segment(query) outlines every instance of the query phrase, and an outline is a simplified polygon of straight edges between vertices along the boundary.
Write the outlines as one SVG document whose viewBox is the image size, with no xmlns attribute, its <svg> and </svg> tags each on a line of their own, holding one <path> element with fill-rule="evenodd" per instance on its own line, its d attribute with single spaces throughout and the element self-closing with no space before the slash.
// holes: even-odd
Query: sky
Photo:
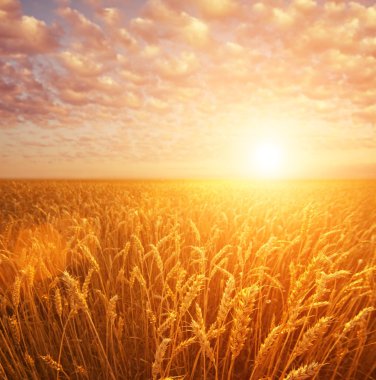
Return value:
<svg viewBox="0 0 376 380">
<path fill-rule="evenodd" d="M 289 1 L 211 0 L 75 0 L 0 0 L 0 178 L 189 178 L 256 177 L 267 173 L 270 157 L 281 161 L 268 173 L 284 178 L 376 178 L 376 6 L 374 1 L 333 1 L 293 0 Z M 269 148 L 262 156 L 255 154 L 266 144 Z"/>
</svg>

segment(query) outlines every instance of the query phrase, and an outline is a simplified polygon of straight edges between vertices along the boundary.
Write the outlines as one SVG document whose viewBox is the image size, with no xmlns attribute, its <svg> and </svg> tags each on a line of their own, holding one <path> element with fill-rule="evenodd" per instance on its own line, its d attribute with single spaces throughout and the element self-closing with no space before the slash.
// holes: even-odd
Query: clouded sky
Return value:
<svg viewBox="0 0 376 380">
<path fill-rule="evenodd" d="M 285 163 L 281 176 L 292 177 L 376 177 L 376 8 L 374 1 L 334 2 L 306 0 L 281 1 L 219 0 L 151 0 L 147 1 L 125 0 L 50 0 L 0 0 L 0 177 L 220 177 L 253 175 L 249 158 L 260 143 L 271 141 L 282 149 Z"/>
</svg>

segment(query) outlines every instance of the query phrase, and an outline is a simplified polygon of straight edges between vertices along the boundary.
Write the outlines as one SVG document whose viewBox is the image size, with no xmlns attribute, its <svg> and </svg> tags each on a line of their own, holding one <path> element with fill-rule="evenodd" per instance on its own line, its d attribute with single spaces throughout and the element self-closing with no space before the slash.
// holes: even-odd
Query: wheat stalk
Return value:
<svg viewBox="0 0 376 380">
<path fill-rule="evenodd" d="M 331 321 L 332 317 L 324 317 L 318 320 L 315 325 L 308 329 L 304 334 L 300 341 L 298 341 L 292 352 L 291 356 L 294 358 L 301 355 L 313 347 L 314 343 L 319 340 L 320 340 L 326 331 Z"/>
<path fill-rule="evenodd" d="M 246 341 L 249 330 L 250 316 L 253 310 L 253 308 L 259 288 L 257 285 L 253 285 L 253 286 L 243 289 L 237 294 L 234 306 L 233 325 L 230 334 L 230 340 L 229 340 L 232 357 L 233 359 L 237 357 L 240 353 Z"/>
<path fill-rule="evenodd" d="M 61 319 L 63 307 L 62 306 L 62 300 L 61 293 L 59 288 L 57 288 L 55 289 L 54 300 L 55 308 L 58 315 Z"/>
<path fill-rule="evenodd" d="M 205 329 L 205 325 L 201 309 L 197 303 L 196 305 L 196 309 L 197 321 L 193 320 L 192 321 L 191 323 L 192 329 L 199 342 L 201 346 L 202 352 L 209 358 L 212 363 L 215 363 L 214 353 L 210 345 Z"/>
<path fill-rule="evenodd" d="M 162 375 L 162 363 L 168 346 L 171 340 L 170 338 L 164 338 L 159 345 L 156 351 L 155 358 L 155 359 L 152 366 L 152 374 L 153 380 L 157 379 L 158 375 Z"/>
<path fill-rule="evenodd" d="M 57 362 L 52 358 L 50 354 L 48 354 L 44 356 L 42 355 L 39 356 L 49 367 L 59 372 L 59 371 L 63 371 L 63 368 L 61 364 Z"/>
<path fill-rule="evenodd" d="M 254 368 L 256 368 L 260 366 L 267 358 L 269 354 L 273 348 L 275 343 L 280 336 L 280 335 L 284 333 L 283 330 L 283 325 L 278 325 L 271 330 L 261 345 L 256 357 L 254 364 Z"/>
<path fill-rule="evenodd" d="M 201 275 L 196 275 L 192 280 L 191 284 L 187 288 L 181 303 L 179 312 L 181 316 L 185 314 L 194 300 L 198 295 L 200 292 L 205 279 L 204 275 L 200 274 Z"/>
<path fill-rule="evenodd" d="M 346 323 L 343 329 L 342 334 L 347 334 L 357 326 L 358 326 L 367 318 L 369 314 L 375 310 L 375 308 L 373 307 L 364 307 L 356 316 Z"/>
<path fill-rule="evenodd" d="M 317 362 L 312 362 L 312 363 L 304 365 L 296 369 L 294 369 L 288 373 L 286 377 L 284 377 L 284 380 L 302 380 L 311 379 L 315 376 L 316 376 L 321 367 Z"/>
<path fill-rule="evenodd" d="M 12 301 L 15 309 L 17 309 L 19 305 L 20 301 L 20 294 L 21 284 L 21 280 L 19 276 L 17 276 L 14 283 L 13 287 L 12 296 Z"/>
</svg>

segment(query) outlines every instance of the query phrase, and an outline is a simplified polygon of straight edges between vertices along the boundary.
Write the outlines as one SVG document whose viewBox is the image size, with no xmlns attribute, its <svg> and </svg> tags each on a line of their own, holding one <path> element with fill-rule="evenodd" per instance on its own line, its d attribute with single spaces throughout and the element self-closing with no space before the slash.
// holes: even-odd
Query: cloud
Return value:
<svg viewBox="0 0 376 380">
<path fill-rule="evenodd" d="M 20 4 L 17 0 L 5 0 L 0 3 L 0 55 L 15 54 L 38 54 L 50 52 L 58 47 L 58 29 L 55 27 L 48 27 L 44 21 L 39 20 L 32 16 L 22 15 Z"/>
<path fill-rule="evenodd" d="M 173 79 L 186 78 L 193 74 L 197 70 L 198 66 L 198 60 L 193 52 L 183 52 L 177 57 L 167 57 L 159 58 L 156 62 L 157 73 L 162 77 L 166 79 Z"/>
<path fill-rule="evenodd" d="M 117 27 L 120 25 L 122 16 L 120 10 L 116 8 L 112 7 L 108 7 L 106 8 L 99 8 L 96 13 L 97 18 L 98 18 L 105 23 L 107 27 Z"/>
<path fill-rule="evenodd" d="M 195 0 L 188 2 L 173 0 L 149 0 L 142 6 L 131 3 L 82 1 L 78 2 L 59 1 L 53 14 L 46 11 L 45 17 L 25 13 L 17 0 L 2 0 L 0 7 L 0 128 L 9 130 L 23 128 L 59 132 L 68 129 L 73 137 L 66 136 L 64 156 L 76 161 L 80 157 L 120 157 L 124 153 L 127 159 L 146 160 L 192 159 L 220 155 L 222 151 L 231 152 L 236 141 L 256 130 L 269 129 L 266 115 L 274 115 L 274 130 L 293 123 L 289 135 L 319 135 L 328 130 L 333 131 L 329 141 L 340 144 L 346 131 L 374 129 L 376 118 L 374 100 L 376 96 L 376 7 L 365 2 L 323 2 L 307 0 L 245 2 L 241 0 Z M 372 150 L 360 136 L 345 144 Z M 36 132 L 34 148 L 46 149 L 44 140 Z M 45 154 L 50 158 L 61 154 L 52 150 Z M 89 130 L 94 136 L 92 140 L 85 139 Z M 100 148 L 108 135 L 107 148 Z M 16 152 L 4 151 L 8 158 Z"/>
<path fill-rule="evenodd" d="M 239 7 L 238 3 L 232 0 L 218 0 L 214 1 L 210 0 L 194 0 L 193 2 L 198 8 L 204 17 L 213 18 L 221 18 L 232 15 L 237 11 Z"/>
<path fill-rule="evenodd" d="M 94 59 L 90 58 L 88 54 L 80 54 L 75 52 L 67 51 L 67 50 L 60 53 L 59 56 L 61 64 L 68 70 L 71 75 L 77 75 L 83 77 L 94 77 L 98 76 L 103 73 L 103 64 L 102 64 Z"/>
<path fill-rule="evenodd" d="M 77 10 L 69 7 L 67 7 L 58 9 L 58 13 L 63 21 L 63 22 L 67 24 L 67 32 L 72 35 L 75 39 L 75 43 L 80 42 L 84 44 L 89 49 L 95 49 L 98 51 L 108 51 L 107 42 L 104 34 L 101 27 L 97 24 L 90 20 Z"/>
<path fill-rule="evenodd" d="M 131 21 L 131 29 L 139 36 L 149 43 L 154 43 L 158 40 L 166 40 L 173 41 L 177 43 L 185 43 L 193 47 L 197 48 L 206 46 L 209 42 L 210 38 L 210 31 L 208 26 L 205 21 L 191 15 L 182 10 L 172 7 L 166 2 L 162 0 L 149 0 L 146 4 L 142 12 L 142 17 L 137 17 Z"/>
</svg>

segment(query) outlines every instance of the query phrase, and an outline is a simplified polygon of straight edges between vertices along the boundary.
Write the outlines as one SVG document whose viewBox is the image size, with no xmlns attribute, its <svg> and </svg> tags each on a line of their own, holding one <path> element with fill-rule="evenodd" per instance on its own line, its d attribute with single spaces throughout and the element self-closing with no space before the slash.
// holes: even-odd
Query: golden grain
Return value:
<svg viewBox="0 0 376 380">
<path fill-rule="evenodd" d="M 3 181 L 0 186 L 0 377 L 6 379 L 84 378 L 123 379 L 143 378 L 156 380 L 183 379 L 224 380 L 373 378 L 371 360 L 376 342 L 375 298 L 375 239 L 376 201 L 373 182 L 315 182 L 260 184 L 237 182 L 70 182 L 17 182 Z"/>
</svg>

